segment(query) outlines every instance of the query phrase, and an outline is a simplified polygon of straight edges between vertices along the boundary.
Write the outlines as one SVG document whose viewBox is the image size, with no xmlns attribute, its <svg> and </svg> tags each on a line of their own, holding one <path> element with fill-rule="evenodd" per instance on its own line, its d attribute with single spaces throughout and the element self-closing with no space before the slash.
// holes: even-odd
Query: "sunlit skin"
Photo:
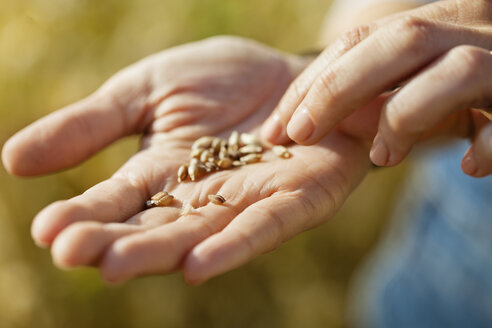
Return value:
<svg viewBox="0 0 492 328">
<path fill-rule="evenodd" d="M 417 140 L 443 132 L 472 137 L 473 144 L 462 160 L 463 172 L 475 177 L 481 177 L 492 173 L 492 115 L 491 109 L 492 99 L 492 56 L 490 52 L 492 48 L 492 2 L 488 0 L 453 0 L 438 2 L 397 14 L 369 24 L 357 27 L 341 36 L 329 47 L 295 80 L 263 127 L 262 136 L 273 143 L 281 143 L 291 139 L 299 144 L 308 145 L 315 144 L 339 125 L 341 121 L 389 89 L 399 86 L 381 107 L 378 130 L 370 154 L 371 160 L 378 166 L 390 166 L 401 163 Z M 486 110 L 481 112 L 470 108 Z"/>
<path fill-rule="evenodd" d="M 187 283 L 196 284 L 241 265 L 258 255 L 272 250 L 302 231 L 318 226 L 334 215 L 353 189 L 363 178 L 369 167 L 369 141 L 374 136 L 377 119 L 372 124 L 353 124 L 353 128 L 332 132 L 315 146 L 307 147 L 295 145 L 290 148 L 293 158 L 286 160 L 267 154 L 262 162 L 206 176 L 195 182 L 177 183 L 176 174 L 178 167 L 188 160 L 190 144 L 197 138 L 204 135 L 228 136 L 232 131 L 251 132 L 257 130 L 276 105 L 291 82 L 307 64 L 305 59 L 280 53 L 257 43 L 237 38 L 219 37 L 171 49 L 150 57 L 118 73 L 88 98 L 43 118 L 22 130 L 8 141 L 3 148 L 3 162 L 12 174 L 27 176 L 50 173 L 76 165 L 119 138 L 131 134 L 142 134 L 142 148 L 109 179 L 94 186 L 79 196 L 51 204 L 37 215 L 32 226 L 33 239 L 40 245 L 51 247 L 54 262 L 61 267 L 97 266 L 106 281 L 121 282 L 141 275 L 164 274 L 181 270 Z M 176 198 L 171 207 L 144 209 L 143 205 L 150 195 L 164 189 Z M 210 204 L 208 194 L 221 194 L 227 201 L 222 205 Z M 182 203 L 191 203 L 199 212 L 180 216 Z"/>
<path fill-rule="evenodd" d="M 483 113 L 469 108 L 472 104 L 458 97 L 461 93 L 449 91 L 469 87 L 470 99 L 487 100 L 491 64 L 489 29 L 486 25 L 477 28 L 472 24 L 491 11 L 488 1 L 461 2 L 449 1 L 397 15 L 374 24 L 360 27 L 342 36 L 298 77 L 277 106 L 288 86 L 309 63 L 304 59 L 281 53 L 251 41 L 228 37 L 215 38 L 168 50 L 143 60 L 117 74 L 88 98 L 39 120 L 10 139 L 3 148 L 3 162 L 12 174 L 27 176 L 49 173 L 76 165 L 119 138 L 131 134 L 142 134 L 142 148 L 108 180 L 69 200 L 56 202 L 39 213 L 33 222 L 32 236 L 39 245 L 51 246 L 54 262 L 61 267 L 93 265 L 100 268 L 103 278 L 112 282 L 122 282 L 137 276 L 169 273 L 181 269 L 187 283 L 196 284 L 241 265 L 262 253 L 270 251 L 299 233 L 323 223 L 333 216 L 368 170 L 370 157 L 378 165 L 393 165 L 401 161 L 415 141 L 438 135 L 449 134 L 474 138 L 474 144 L 462 163 L 464 171 L 475 176 L 487 175 L 492 169 L 491 125 Z M 176 183 L 176 170 L 187 158 L 192 141 L 203 135 L 228 136 L 233 130 L 256 132 L 269 115 L 262 136 L 275 143 L 288 143 L 287 135 L 301 144 L 290 147 L 293 157 L 287 160 L 267 154 L 261 163 L 208 175 L 195 182 Z M 309 111 L 316 111 L 316 132 L 307 140 L 302 140 L 287 123 L 301 101 Z M 170 207 L 144 210 L 143 205 L 150 195 L 165 189 L 177 199 Z M 368 152 L 379 127 L 392 156 L 379 156 L 377 151 Z M 444 16 L 443 9 L 458 8 L 469 26 L 459 20 L 451 27 L 436 19 Z M 445 35 L 440 42 L 428 44 L 419 29 Z M 227 200 L 224 205 L 208 204 L 208 194 L 220 194 Z M 183 203 L 191 203 L 199 212 L 180 217 Z M 438 60 L 429 66 L 418 66 L 427 55 Z M 394 50 L 370 59 L 374 48 Z M 391 106 L 400 109 L 402 104 L 413 104 L 405 112 L 387 111 Z M 469 33 L 466 46 L 452 37 Z M 320 75 L 329 77 L 337 88 L 326 88 L 326 79 L 319 80 Z M 337 110 L 326 111 L 327 103 L 336 99 Z M 448 104 L 433 111 L 424 111 L 430 104 Z M 393 41 L 393 47 L 375 47 L 385 40 Z M 398 113 L 401 123 L 393 125 L 391 115 Z M 408 81 L 412 67 L 422 69 Z M 395 40 L 390 37 L 397 26 L 401 32 Z M 384 92 L 395 85 L 404 85 L 400 90 Z M 470 157 L 479 168 L 470 172 Z M 338 69 L 346 73 L 329 75 Z M 272 119 L 281 125 L 272 126 Z M 437 93 L 435 85 L 443 86 Z"/>
</svg>

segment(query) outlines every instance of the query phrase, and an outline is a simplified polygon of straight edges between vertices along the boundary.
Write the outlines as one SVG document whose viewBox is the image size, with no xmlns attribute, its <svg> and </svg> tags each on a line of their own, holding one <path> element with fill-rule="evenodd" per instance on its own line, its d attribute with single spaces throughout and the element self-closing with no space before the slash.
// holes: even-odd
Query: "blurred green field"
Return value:
<svg viewBox="0 0 492 328">
<path fill-rule="evenodd" d="M 198 287 L 187 287 L 178 274 L 140 279 L 119 287 L 108 287 L 99 279 L 97 271 L 90 269 L 62 272 L 52 265 L 49 251 L 38 249 L 30 239 L 29 228 L 33 216 L 50 202 L 71 197 L 106 178 L 136 150 L 139 138 L 133 137 L 117 143 L 79 167 L 54 175 L 30 179 L 11 178 L 3 168 L 0 173 L 0 327 L 149 327 L 345 327 L 346 293 L 352 274 L 378 237 L 391 209 L 395 193 L 405 169 L 401 167 L 371 173 L 336 217 L 324 226 L 301 235 L 270 254 L 262 256 L 245 266 Z M 159 0 L 0 0 L 0 140 L 2 144 L 14 132 L 43 115 L 87 95 L 119 69 L 147 55 L 172 46 L 220 34 L 230 34 L 253 38 L 286 51 L 297 52 L 314 48 L 319 27 L 330 0 Z"/>
</svg>

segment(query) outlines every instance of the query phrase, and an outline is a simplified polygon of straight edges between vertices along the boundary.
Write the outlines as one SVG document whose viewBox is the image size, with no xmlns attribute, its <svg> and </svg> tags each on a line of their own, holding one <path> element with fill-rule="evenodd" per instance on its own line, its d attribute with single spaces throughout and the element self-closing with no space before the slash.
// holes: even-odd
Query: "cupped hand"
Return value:
<svg viewBox="0 0 492 328">
<path fill-rule="evenodd" d="M 379 120 L 378 132 L 374 139 L 370 155 L 372 161 L 379 166 L 391 166 L 400 162 L 420 138 L 446 133 L 472 137 L 473 144 L 462 161 L 462 168 L 466 173 L 478 177 L 492 173 L 492 127 L 490 111 L 492 100 L 492 54 L 492 1 L 486 0 L 461 1 L 455 0 L 438 2 L 386 18 L 373 24 L 359 27 L 343 35 L 320 55 L 292 84 L 274 112 L 263 126 L 262 135 L 272 143 L 283 143 L 290 138 L 299 144 L 310 145 L 319 141 L 347 117 L 379 96 L 386 99 L 377 113 Z M 396 87 L 392 93 L 384 93 Z"/>
<path fill-rule="evenodd" d="M 88 98 L 39 120 L 10 139 L 3 148 L 3 159 L 8 171 L 18 175 L 34 175 L 47 173 L 75 165 L 117 139 L 129 134 L 143 133 L 142 148 L 111 177 L 72 199 L 55 202 L 39 213 L 33 222 L 32 235 L 38 244 L 51 246 L 54 260 L 61 267 L 92 265 L 100 268 L 103 277 L 108 281 L 119 282 L 143 275 L 168 273 L 181 269 L 188 283 L 198 283 L 243 264 L 257 255 L 273 249 L 284 241 L 305 230 L 320 224 L 333 215 L 368 169 L 368 145 L 358 139 L 334 132 L 312 147 L 292 146 L 292 159 L 280 159 L 267 152 L 262 162 L 208 175 L 194 182 L 177 183 L 176 174 L 178 167 L 189 159 L 189 149 L 193 141 L 203 135 L 228 136 L 232 131 L 251 132 L 258 128 L 274 107 L 289 84 L 306 64 L 299 58 L 280 53 L 251 41 L 227 37 L 219 37 L 171 49 L 150 57 L 118 73 Z M 163 189 L 176 197 L 171 206 L 144 210 L 144 203 L 153 194 Z M 227 201 L 222 206 L 209 203 L 208 194 L 221 194 Z M 180 215 L 184 203 L 191 205 L 198 210 L 188 215 Z"/>
</svg>

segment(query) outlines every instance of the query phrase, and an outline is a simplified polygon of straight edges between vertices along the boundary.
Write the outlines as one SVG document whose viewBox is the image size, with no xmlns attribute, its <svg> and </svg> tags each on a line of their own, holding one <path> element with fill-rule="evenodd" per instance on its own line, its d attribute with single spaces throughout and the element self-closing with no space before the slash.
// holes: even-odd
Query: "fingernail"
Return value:
<svg viewBox="0 0 492 328">
<path fill-rule="evenodd" d="M 383 140 L 381 136 L 379 134 L 375 137 L 370 153 L 370 158 L 373 163 L 378 166 L 386 166 L 388 161 L 389 153 L 388 149 Z"/>
<path fill-rule="evenodd" d="M 467 174 L 472 176 L 476 174 L 478 170 L 478 166 L 473 156 L 473 154 L 471 150 L 469 150 L 465 155 L 462 161 L 462 170 Z"/>
<path fill-rule="evenodd" d="M 263 139 L 273 143 L 277 142 L 281 136 L 283 128 L 279 118 L 278 114 L 275 114 L 275 115 L 267 120 L 263 126 L 261 131 L 261 135 Z"/>
<path fill-rule="evenodd" d="M 300 107 L 295 112 L 287 126 L 287 132 L 290 138 L 297 142 L 302 142 L 307 140 L 310 138 L 314 131 L 315 126 L 307 109 Z"/>
</svg>

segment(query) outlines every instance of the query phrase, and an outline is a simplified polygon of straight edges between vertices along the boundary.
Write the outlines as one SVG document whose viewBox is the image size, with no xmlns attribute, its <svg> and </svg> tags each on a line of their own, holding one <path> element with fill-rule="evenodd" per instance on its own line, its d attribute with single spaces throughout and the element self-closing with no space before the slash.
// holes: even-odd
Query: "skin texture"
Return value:
<svg viewBox="0 0 492 328">
<path fill-rule="evenodd" d="M 2 155 L 5 166 L 13 174 L 27 176 L 49 173 L 76 165 L 119 138 L 131 134 L 142 134 L 142 148 L 110 178 L 94 186 L 79 196 L 51 204 L 37 215 L 32 226 L 32 236 L 39 245 L 51 247 L 54 262 L 61 267 L 92 266 L 99 267 L 103 278 L 111 282 L 122 282 L 137 276 L 169 273 L 181 269 L 187 283 L 196 284 L 241 265 L 258 255 L 272 250 L 299 233 L 323 223 L 334 214 L 365 174 L 369 166 L 367 135 L 372 138 L 376 130 L 364 126 L 331 132 L 313 147 L 292 146 L 292 159 L 284 160 L 269 154 L 259 163 L 208 175 L 195 182 L 176 183 L 177 168 L 188 159 L 190 146 L 194 140 L 203 135 L 228 136 L 231 131 L 250 132 L 257 130 L 276 105 L 289 84 L 307 64 L 302 59 L 277 52 L 254 42 L 230 37 L 219 37 L 171 49 L 150 57 L 118 73 L 88 98 L 55 112 L 20 131 L 5 144 Z M 175 200 L 169 207 L 144 210 L 142 205 L 153 194 L 163 189 L 174 195 Z M 207 198 L 208 194 L 221 194 L 227 201 L 222 205 L 210 204 Z M 199 210 L 191 215 L 179 216 L 184 202 L 192 205 Z"/>
<path fill-rule="evenodd" d="M 379 111 L 378 133 L 374 138 L 370 156 L 374 164 L 381 166 L 391 166 L 400 163 L 417 141 L 433 136 L 446 134 L 471 137 L 473 144 L 462 160 L 462 171 L 472 176 L 481 177 L 492 173 L 492 125 L 489 114 L 492 101 L 492 56 L 489 51 L 492 47 L 492 0 L 459 1 L 454 0 L 439 2 L 397 14 L 369 24 L 360 26 L 342 35 L 315 60 L 291 85 L 279 104 L 262 128 L 262 136 L 273 143 L 283 143 L 290 139 L 301 145 L 313 145 L 332 131 L 347 117 L 383 94 L 386 99 Z M 396 86 L 396 90 L 388 94 L 384 92 Z"/>
</svg>

